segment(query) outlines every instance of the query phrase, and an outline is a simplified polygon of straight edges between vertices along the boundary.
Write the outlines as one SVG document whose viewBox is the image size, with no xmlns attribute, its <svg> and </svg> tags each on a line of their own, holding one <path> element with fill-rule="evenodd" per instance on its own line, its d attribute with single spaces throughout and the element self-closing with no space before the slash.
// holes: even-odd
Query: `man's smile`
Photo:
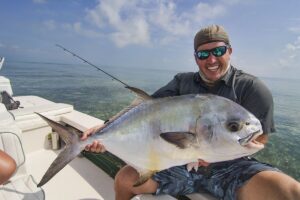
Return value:
<svg viewBox="0 0 300 200">
<path fill-rule="evenodd" d="M 215 65 L 213 66 L 207 67 L 208 70 L 214 72 L 218 70 L 219 69 L 219 65 Z"/>
</svg>

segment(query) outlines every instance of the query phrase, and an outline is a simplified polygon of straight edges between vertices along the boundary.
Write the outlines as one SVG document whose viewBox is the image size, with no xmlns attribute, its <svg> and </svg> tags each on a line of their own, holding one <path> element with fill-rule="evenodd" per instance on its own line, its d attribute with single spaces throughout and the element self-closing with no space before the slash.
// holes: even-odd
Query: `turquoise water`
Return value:
<svg viewBox="0 0 300 200">
<path fill-rule="evenodd" d="M 66 103 L 74 105 L 75 109 L 80 111 L 102 119 L 107 119 L 119 111 L 130 103 L 134 96 L 118 82 L 112 80 L 108 77 L 95 69 L 85 65 L 44 64 L 30 63 L 11 63 L 7 62 L 3 67 L 0 74 L 5 76 L 11 80 L 12 85 L 15 96 L 24 95 L 37 95 L 56 102 Z M 298 149 L 300 142 L 300 92 L 298 88 L 300 84 L 300 80 L 290 80 L 270 78 L 262 78 L 273 94 L 275 105 L 275 120 L 277 132 L 271 135 L 269 142 L 265 149 L 258 153 L 255 157 L 262 161 L 273 164 L 280 169 L 300 181 L 300 152 Z M 103 67 L 104 70 L 111 73 L 128 84 L 142 89 L 149 93 L 153 92 L 169 81 L 178 71 L 142 69 L 127 69 L 112 67 Z"/>
</svg>

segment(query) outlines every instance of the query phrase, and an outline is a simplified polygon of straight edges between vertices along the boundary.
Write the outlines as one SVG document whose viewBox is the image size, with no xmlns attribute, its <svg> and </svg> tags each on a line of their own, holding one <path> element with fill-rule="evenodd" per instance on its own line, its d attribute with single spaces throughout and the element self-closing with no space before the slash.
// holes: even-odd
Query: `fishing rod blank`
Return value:
<svg viewBox="0 0 300 200">
<path fill-rule="evenodd" d="M 58 44 L 55 45 L 60 48 L 74 56 L 81 60 L 100 71 L 104 73 L 110 77 L 114 80 L 118 81 L 119 82 L 125 86 L 125 88 L 126 88 L 133 92 L 144 99 L 151 99 L 152 97 L 148 94 L 142 90 L 138 88 L 132 87 L 127 84 L 114 76 L 103 70 L 95 65 L 91 63 L 85 59 L 76 54 L 62 46 Z"/>
<path fill-rule="evenodd" d="M 58 44 L 55 45 L 60 48 L 74 56 L 81 60 L 85 63 L 86 63 L 100 71 L 111 77 L 112 79 L 117 81 L 124 85 L 125 85 L 126 88 L 131 88 L 131 86 L 130 86 L 124 82 L 114 76 L 103 70 L 95 65 L 91 63 L 85 59 L 81 57 L 73 52 L 72 52 L 64 47 Z"/>
</svg>

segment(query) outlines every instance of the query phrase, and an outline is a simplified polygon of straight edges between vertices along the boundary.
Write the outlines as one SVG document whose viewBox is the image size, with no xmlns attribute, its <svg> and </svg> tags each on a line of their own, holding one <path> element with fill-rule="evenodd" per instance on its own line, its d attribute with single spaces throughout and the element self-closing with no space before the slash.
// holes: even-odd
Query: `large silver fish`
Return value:
<svg viewBox="0 0 300 200">
<path fill-rule="evenodd" d="M 140 184 L 147 180 L 154 172 L 176 166 L 194 162 L 200 159 L 210 163 L 234 159 L 253 154 L 263 148 L 263 145 L 254 141 L 262 132 L 262 128 L 259 120 L 244 108 L 230 100 L 219 96 L 211 95 L 203 95 L 195 94 L 154 99 L 141 90 L 134 88 L 129 88 L 140 96 L 140 101 L 137 101 L 128 108 L 122 111 L 106 123 L 104 127 L 85 141 L 81 141 L 78 135 L 70 132 L 63 126 L 41 115 L 66 143 L 64 150 L 58 156 L 49 168 L 38 185 L 41 186 L 48 181 L 83 150 L 85 146 L 95 140 L 100 140 L 107 150 L 120 158 L 136 169 L 140 172 L 141 177 L 137 184 Z"/>
</svg>

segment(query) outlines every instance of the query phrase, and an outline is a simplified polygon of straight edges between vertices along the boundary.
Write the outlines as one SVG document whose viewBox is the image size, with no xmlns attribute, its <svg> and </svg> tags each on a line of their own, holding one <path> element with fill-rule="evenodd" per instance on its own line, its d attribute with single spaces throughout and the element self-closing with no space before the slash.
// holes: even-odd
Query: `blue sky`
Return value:
<svg viewBox="0 0 300 200">
<path fill-rule="evenodd" d="M 8 61 L 25 61 L 79 63 L 79 61 L 54 46 L 58 43 L 66 47 L 92 62 L 98 65 L 120 67 L 172 69 L 183 71 L 196 71 L 197 67 L 194 62 L 193 51 L 193 36 L 200 28 L 209 24 L 221 24 L 228 31 L 233 48 L 232 63 L 245 71 L 259 76 L 291 78 L 298 78 L 300 70 L 300 0 L 294 0 L 283 1 L 275 0 L 176 0 L 47 0 L 1 0 L 0 56 L 5 56 Z"/>
</svg>

